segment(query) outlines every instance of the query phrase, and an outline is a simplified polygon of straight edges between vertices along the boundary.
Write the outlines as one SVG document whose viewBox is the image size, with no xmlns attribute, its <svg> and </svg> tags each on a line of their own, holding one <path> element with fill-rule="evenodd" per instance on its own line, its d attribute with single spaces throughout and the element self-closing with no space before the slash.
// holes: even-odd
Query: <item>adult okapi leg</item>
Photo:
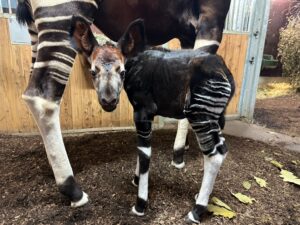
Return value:
<svg viewBox="0 0 300 225">
<path fill-rule="evenodd" d="M 88 202 L 88 196 L 83 192 L 75 181 L 72 169 L 65 148 L 61 132 L 59 117 L 60 107 L 60 103 L 74 60 L 76 56 L 76 52 L 70 44 L 68 32 L 61 30 L 45 29 L 39 32 L 37 52 L 37 56 L 29 82 L 28 86 L 22 97 L 26 102 L 37 124 L 44 142 L 48 159 L 53 171 L 60 192 L 70 199 L 72 207 L 78 207 L 83 205 Z"/>
<path fill-rule="evenodd" d="M 37 54 L 38 38 L 38 32 L 36 27 L 34 23 L 30 23 L 32 24 L 28 25 L 28 31 L 30 35 L 31 41 L 32 60 L 30 71 L 30 78 L 31 76 L 33 71 L 33 67 L 36 60 Z"/>
<path fill-rule="evenodd" d="M 230 0 L 225 0 L 220 3 L 215 3 L 212 1 L 201 2 L 200 12 L 200 16 L 196 28 L 197 34 L 194 49 L 201 48 L 205 51 L 214 54 L 216 53 L 218 49 L 222 39 L 224 26 L 225 26 L 225 21 L 230 5 Z"/>
<path fill-rule="evenodd" d="M 135 177 L 133 183 L 133 184 L 138 185 L 138 195 L 136 205 L 132 209 L 132 213 L 138 216 L 143 216 L 145 210 L 147 206 L 148 196 L 148 191 L 149 169 L 151 153 L 151 145 L 152 123 L 153 118 L 145 117 L 143 112 L 134 112 L 134 116 L 137 134 L 138 144 L 137 143 L 138 155 L 138 159 Z"/>
</svg>

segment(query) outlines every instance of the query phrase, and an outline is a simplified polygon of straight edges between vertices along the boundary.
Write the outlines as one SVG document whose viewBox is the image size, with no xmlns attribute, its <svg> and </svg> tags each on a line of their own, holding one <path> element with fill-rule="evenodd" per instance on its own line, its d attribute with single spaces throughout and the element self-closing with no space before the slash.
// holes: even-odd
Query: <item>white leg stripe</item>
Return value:
<svg viewBox="0 0 300 225">
<path fill-rule="evenodd" d="M 58 52 L 56 52 L 52 54 L 53 56 L 57 58 L 62 59 L 71 63 L 74 63 L 74 58 L 71 57 L 65 54 Z"/>
<path fill-rule="evenodd" d="M 43 30 L 38 33 L 38 37 L 39 37 L 47 33 L 63 33 L 69 35 L 69 32 L 61 30 L 53 29 L 45 29 L 47 30 Z"/>
<path fill-rule="evenodd" d="M 66 3 L 66 0 L 46 0 L 40 1 L 36 0 L 32 0 L 30 1 L 32 6 L 33 11 L 40 7 L 48 7 L 55 6 L 61 4 Z M 95 0 L 70 0 L 72 1 L 67 1 L 69 2 L 73 1 L 74 2 L 80 2 L 89 3 L 93 5 L 97 8 L 98 8 L 98 6 Z"/>
<path fill-rule="evenodd" d="M 57 69 L 58 69 L 62 72 L 69 74 L 72 68 L 64 63 L 54 60 L 50 61 L 42 62 L 35 62 L 34 64 L 34 68 L 38 68 L 51 67 Z"/>
<path fill-rule="evenodd" d="M 139 176 L 139 156 L 137 156 L 137 160 L 135 174 L 137 176 Z"/>
<path fill-rule="evenodd" d="M 72 18 L 72 14 L 71 16 L 65 16 L 49 17 L 45 17 L 37 19 L 35 21 L 36 26 L 37 26 L 41 23 L 55 22 L 65 20 L 70 20 Z M 55 2 L 57 1 L 52 1 Z"/>
<path fill-rule="evenodd" d="M 188 131 L 188 129 L 189 123 L 187 119 L 183 119 L 178 121 L 178 127 L 177 132 L 173 149 L 176 150 L 184 147 L 185 146 L 186 138 Z"/>
<path fill-rule="evenodd" d="M 138 195 L 140 198 L 146 201 L 148 200 L 148 185 L 149 171 L 144 174 L 140 174 L 139 180 Z"/>
<path fill-rule="evenodd" d="M 75 51 L 71 46 L 69 41 L 54 42 L 44 41 L 43 42 L 38 44 L 38 48 L 37 49 L 39 50 L 45 47 L 52 47 L 63 46 L 72 50 L 75 52 Z"/>
<path fill-rule="evenodd" d="M 59 83 L 63 85 L 66 85 L 68 81 L 64 79 L 59 78 L 55 76 L 52 76 L 52 80 L 53 79 Z"/>
<path fill-rule="evenodd" d="M 139 150 L 143 152 L 143 153 L 149 157 L 151 156 L 151 147 L 138 147 Z"/>
<path fill-rule="evenodd" d="M 215 45 L 219 46 L 220 44 L 218 41 L 214 40 L 207 40 L 203 39 L 200 39 L 196 40 L 194 47 L 194 49 L 195 49 L 207 46 L 214 45 Z"/>
</svg>

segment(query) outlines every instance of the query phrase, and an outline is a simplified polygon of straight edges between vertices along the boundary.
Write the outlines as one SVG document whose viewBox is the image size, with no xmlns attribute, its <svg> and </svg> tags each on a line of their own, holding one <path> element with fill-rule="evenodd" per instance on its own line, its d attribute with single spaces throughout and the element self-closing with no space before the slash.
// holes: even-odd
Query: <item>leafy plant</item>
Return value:
<svg viewBox="0 0 300 225">
<path fill-rule="evenodd" d="M 288 15 L 288 25 L 280 30 L 280 38 L 278 48 L 279 58 L 282 63 L 283 67 L 283 75 L 289 78 L 292 85 L 296 88 L 300 88 L 300 29 L 300 3 L 297 1 L 292 1 L 292 6 L 289 10 Z"/>
</svg>

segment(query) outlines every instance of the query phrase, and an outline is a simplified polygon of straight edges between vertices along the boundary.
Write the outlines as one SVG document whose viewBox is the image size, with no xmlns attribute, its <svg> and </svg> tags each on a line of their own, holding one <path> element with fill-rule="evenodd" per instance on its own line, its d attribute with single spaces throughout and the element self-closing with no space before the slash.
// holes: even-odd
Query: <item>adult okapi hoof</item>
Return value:
<svg viewBox="0 0 300 225">
<path fill-rule="evenodd" d="M 136 206 L 133 206 L 130 212 L 130 215 L 138 216 L 141 217 L 145 215 L 145 212 L 138 212 L 135 207 Z"/>
<path fill-rule="evenodd" d="M 183 169 L 185 166 L 185 162 L 184 162 L 177 164 L 177 163 L 173 161 L 172 160 L 171 165 L 178 169 Z"/>
<path fill-rule="evenodd" d="M 89 202 L 88 195 L 84 192 L 83 191 L 83 195 L 82 197 L 79 201 L 73 202 L 71 202 L 71 207 L 74 208 L 80 207 L 84 205 Z"/>
</svg>

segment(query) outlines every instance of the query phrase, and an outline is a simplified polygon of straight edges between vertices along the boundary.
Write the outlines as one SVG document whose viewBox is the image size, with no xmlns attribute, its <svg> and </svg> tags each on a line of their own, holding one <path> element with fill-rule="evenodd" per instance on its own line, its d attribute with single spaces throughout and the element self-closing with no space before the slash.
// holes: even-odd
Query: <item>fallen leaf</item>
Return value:
<svg viewBox="0 0 300 225">
<path fill-rule="evenodd" d="M 231 192 L 232 195 L 236 197 L 239 201 L 245 204 L 252 204 L 254 200 L 255 201 L 256 201 L 255 199 L 247 196 L 240 193 L 233 193 Z"/>
<path fill-rule="evenodd" d="M 265 157 L 265 159 L 264 157 L 265 161 L 270 161 L 274 159 L 271 157 Z"/>
<path fill-rule="evenodd" d="M 227 204 L 223 202 L 219 199 L 217 197 L 213 197 L 212 200 L 212 202 L 216 205 L 220 206 L 232 211 L 232 210 Z"/>
<path fill-rule="evenodd" d="M 262 187 L 266 188 L 267 187 L 267 183 L 266 180 L 263 179 L 258 177 L 254 176 L 254 178 L 257 183 L 260 187 Z"/>
<path fill-rule="evenodd" d="M 293 160 L 292 163 L 297 166 L 298 165 L 300 164 L 300 161 L 296 160 Z"/>
<path fill-rule="evenodd" d="M 207 208 L 209 212 L 211 212 L 216 216 L 220 216 L 225 217 L 230 219 L 235 217 L 236 215 L 236 213 L 232 211 L 222 207 L 217 206 L 210 204 L 209 204 Z"/>
<path fill-rule="evenodd" d="M 283 181 L 296 184 L 296 185 L 300 185 L 300 179 L 291 172 L 286 170 L 281 170 L 280 177 L 283 178 Z"/>
<path fill-rule="evenodd" d="M 276 167 L 280 169 L 284 168 L 283 167 L 283 165 L 277 161 L 275 160 L 271 160 L 270 162 Z"/>
<path fill-rule="evenodd" d="M 243 183 L 243 187 L 247 190 L 249 190 L 251 187 L 251 183 L 248 181 L 244 181 Z"/>
</svg>

